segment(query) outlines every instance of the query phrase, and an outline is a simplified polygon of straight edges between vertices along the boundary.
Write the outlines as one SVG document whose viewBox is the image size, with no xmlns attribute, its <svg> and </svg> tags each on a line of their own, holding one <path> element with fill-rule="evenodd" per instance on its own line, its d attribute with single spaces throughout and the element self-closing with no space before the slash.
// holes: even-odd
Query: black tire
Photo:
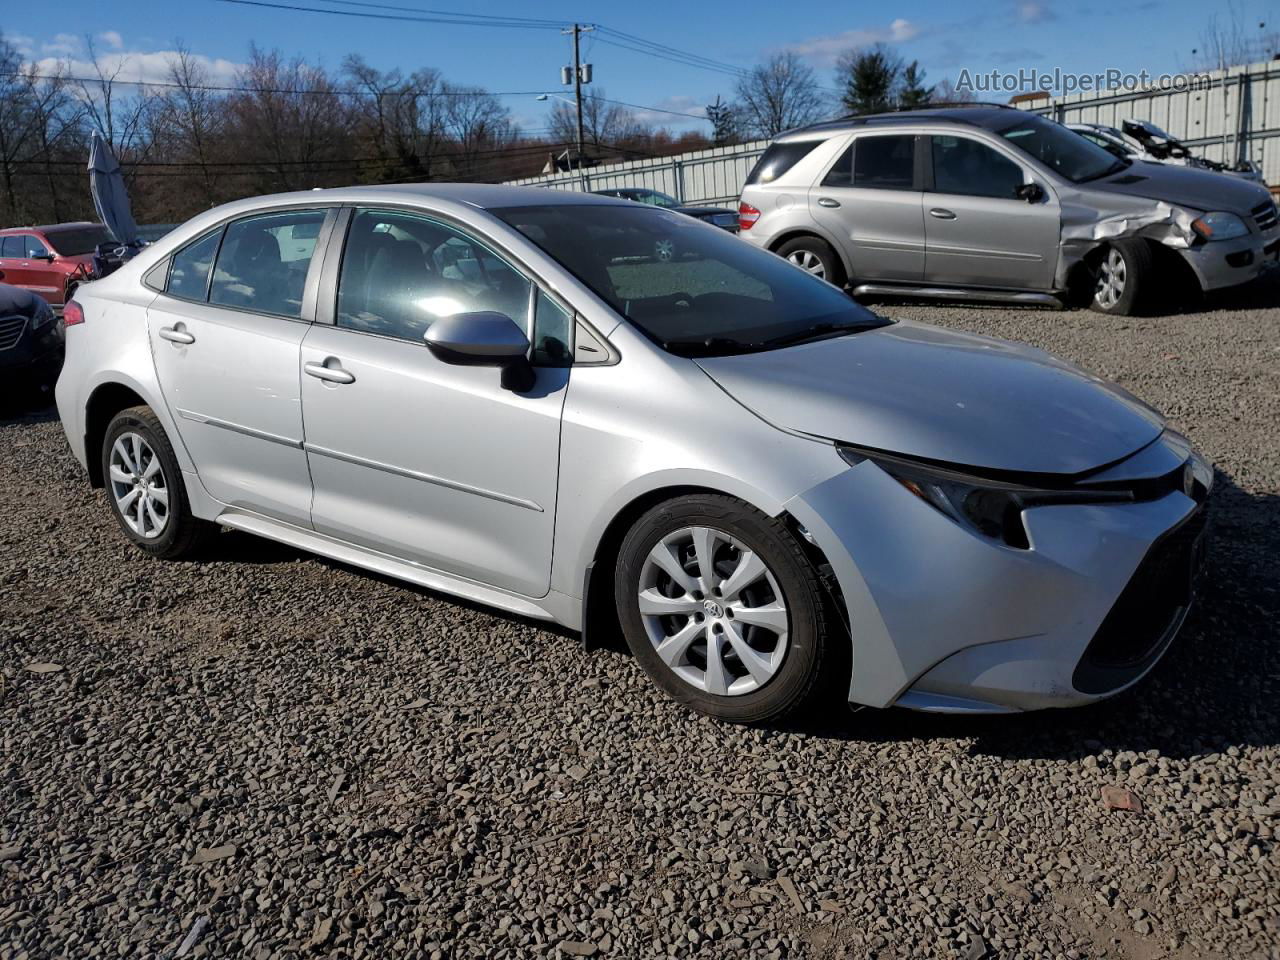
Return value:
<svg viewBox="0 0 1280 960">
<path fill-rule="evenodd" d="M 1089 308 L 1105 314 L 1126 316 L 1135 315 L 1143 308 L 1151 292 L 1148 288 L 1154 279 L 1154 257 L 1149 243 L 1141 239 L 1122 239 L 1113 242 L 1103 249 L 1094 269 L 1094 289 Z M 1116 275 L 1117 263 L 1123 270 L 1118 294 L 1113 284 L 1111 294 L 1106 293 L 1107 277 Z"/>
<path fill-rule="evenodd" d="M 797 541 L 784 524 L 729 496 L 697 493 L 669 501 L 650 509 L 634 524 L 621 545 L 615 579 L 615 602 L 623 633 L 635 658 L 659 687 L 673 699 L 702 714 L 733 723 L 752 724 L 776 722 L 814 701 L 826 685 L 819 682 L 825 668 L 840 660 L 832 646 L 847 641 L 830 633 L 829 603 L 816 572 Z M 737 695 L 716 695 L 702 690 L 678 676 L 658 655 L 641 616 L 639 597 L 647 557 L 659 541 L 688 527 L 706 527 L 730 536 L 763 559 L 779 588 L 787 611 L 787 643 L 775 673 L 755 690 Z M 737 655 L 729 654 L 726 663 Z"/>
<path fill-rule="evenodd" d="M 180 559 L 194 554 L 216 530 L 215 525 L 195 517 L 191 511 L 180 468 L 171 444 L 159 420 L 148 406 L 137 406 L 120 411 L 108 424 L 101 451 L 102 473 L 109 508 L 127 538 L 143 552 L 160 559 Z M 133 529 L 125 518 L 117 502 L 111 471 L 112 450 L 118 438 L 130 432 L 142 438 L 159 461 L 163 487 L 169 499 L 164 525 L 159 535 L 152 537 L 143 536 Z"/>
<path fill-rule="evenodd" d="M 780 246 L 775 253 L 816 275 L 838 287 L 843 287 L 847 279 L 843 265 L 838 256 L 830 245 L 817 236 L 801 236 L 788 241 Z M 806 259 L 806 255 L 815 259 L 820 263 L 821 275 L 801 261 Z"/>
</svg>

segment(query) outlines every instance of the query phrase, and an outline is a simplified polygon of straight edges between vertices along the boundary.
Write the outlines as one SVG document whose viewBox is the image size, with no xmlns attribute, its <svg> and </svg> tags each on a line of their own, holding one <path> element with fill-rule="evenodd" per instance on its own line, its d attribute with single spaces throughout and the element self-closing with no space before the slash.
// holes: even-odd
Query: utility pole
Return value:
<svg viewBox="0 0 1280 960">
<path fill-rule="evenodd" d="M 581 167 L 585 144 L 582 96 L 582 83 L 591 81 L 591 64 L 585 65 L 585 78 L 584 67 L 580 59 L 580 35 L 595 28 L 575 22 L 570 29 L 562 31 L 562 35 L 572 33 L 573 41 L 573 61 L 572 72 L 576 113 L 578 166 Z"/>
</svg>

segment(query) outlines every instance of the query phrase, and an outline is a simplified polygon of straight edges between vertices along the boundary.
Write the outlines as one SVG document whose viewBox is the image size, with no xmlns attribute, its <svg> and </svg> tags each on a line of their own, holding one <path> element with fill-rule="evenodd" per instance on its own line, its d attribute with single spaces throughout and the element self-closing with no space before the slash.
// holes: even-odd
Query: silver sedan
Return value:
<svg viewBox="0 0 1280 960">
<path fill-rule="evenodd" d="M 65 312 L 67 357 L 56 395 L 68 441 L 130 541 L 157 558 L 193 555 L 216 527 L 239 529 L 414 583 L 583 631 L 589 645 L 620 630 L 640 664 L 673 699 L 726 721 L 767 722 L 833 696 L 861 705 L 957 712 L 999 712 L 1087 703 L 1136 683 L 1168 648 L 1191 603 L 1213 470 L 1145 404 L 1075 367 L 1032 348 L 879 317 L 796 266 L 693 219 L 656 208 L 581 194 L 476 184 L 322 190 L 242 201 L 204 213 L 166 236 L 108 278 L 83 286 Z M 651 256 L 665 242 L 678 256 Z"/>
</svg>

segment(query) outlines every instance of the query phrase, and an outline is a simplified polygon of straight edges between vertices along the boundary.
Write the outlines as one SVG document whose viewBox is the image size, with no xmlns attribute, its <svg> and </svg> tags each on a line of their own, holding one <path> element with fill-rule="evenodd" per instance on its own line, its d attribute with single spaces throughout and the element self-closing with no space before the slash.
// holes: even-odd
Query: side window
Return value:
<svg viewBox="0 0 1280 960">
<path fill-rule="evenodd" d="M 858 137 L 854 144 L 852 185 L 856 187 L 888 189 L 911 190 L 914 184 L 915 135 L 876 135 Z"/>
<path fill-rule="evenodd" d="M 834 187 L 847 187 L 852 185 L 853 146 L 851 145 L 843 152 L 821 181 L 821 186 Z"/>
<path fill-rule="evenodd" d="M 573 359 L 572 341 L 573 317 L 543 292 L 539 291 L 535 306 L 533 344 L 533 363 L 542 366 L 570 366 Z"/>
<path fill-rule="evenodd" d="M 48 255 L 48 250 L 45 245 L 40 239 L 32 235 L 26 236 L 26 248 L 25 257 L 30 258 L 43 257 Z"/>
<path fill-rule="evenodd" d="M 217 258 L 209 299 L 211 303 L 293 318 L 300 318 L 304 287 L 320 226 L 324 222 L 325 210 L 286 212 L 248 218 L 228 224 Z"/>
<path fill-rule="evenodd" d="M 25 255 L 25 243 L 24 238 L 20 235 L 8 235 L 0 239 L 0 257 L 15 259 L 23 259 Z"/>
<path fill-rule="evenodd" d="M 824 141 L 819 140 L 797 142 L 775 143 L 770 145 L 750 172 L 746 180 L 746 185 L 770 183 L 785 173 Z"/>
<path fill-rule="evenodd" d="M 208 281 L 222 232 L 220 228 L 188 244 L 174 255 L 165 291 L 173 296 L 196 301 L 205 301 L 208 290 Z"/>
<path fill-rule="evenodd" d="M 935 135 L 931 138 L 935 192 L 985 197 L 1015 199 L 1017 187 L 1024 182 L 1023 170 L 1015 163 L 986 145 L 967 138 Z"/>
<path fill-rule="evenodd" d="M 353 218 L 346 241 L 338 283 L 337 326 L 419 342 L 434 319 L 463 312 L 492 311 L 506 314 L 527 330 L 531 282 L 483 245 L 445 224 L 421 216 L 393 211 L 358 210 Z"/>
</svg>

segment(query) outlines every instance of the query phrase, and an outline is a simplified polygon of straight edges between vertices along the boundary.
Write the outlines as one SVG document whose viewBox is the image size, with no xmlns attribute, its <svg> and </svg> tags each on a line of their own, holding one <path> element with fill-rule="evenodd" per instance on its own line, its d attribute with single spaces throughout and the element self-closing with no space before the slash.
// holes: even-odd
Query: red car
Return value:
<svg viewBox="0 0 1280 960">
<path fill-rule="evenodd" d="M 93 253 L 98 245 L 112 238 L 104 225 L 87 222 L 77 222 L 52 225 L 0 229 L 0 281 L 32 291 L 56 307 L 61 307 L 69 298 L 68 293 L 93 270 Z"/>
</svg>

